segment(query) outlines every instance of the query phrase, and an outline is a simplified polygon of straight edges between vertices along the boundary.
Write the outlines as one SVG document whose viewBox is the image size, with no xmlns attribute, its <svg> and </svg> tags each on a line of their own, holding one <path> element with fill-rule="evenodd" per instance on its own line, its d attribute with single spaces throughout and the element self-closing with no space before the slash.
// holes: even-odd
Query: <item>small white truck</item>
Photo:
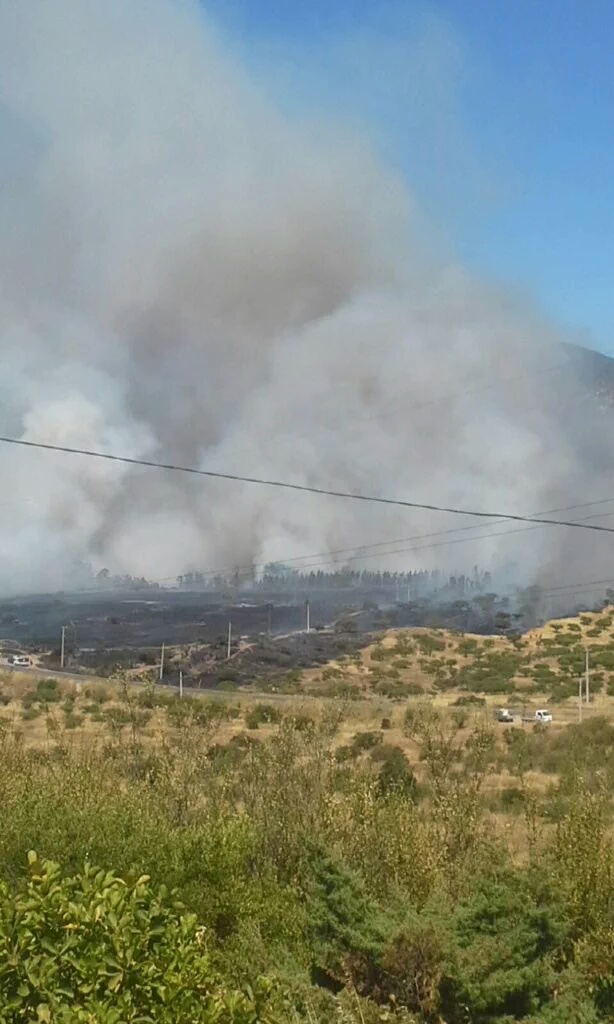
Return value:
<svg viewBox="0 0 614 1024">
<path fill-rule="evenodd" d="M 552 713 L 545 709 L 539 709 L 532 713 L 523 713 L 522 718 L 522 723 L 543 723 L 541 724 L 551 723 L 553 719 Z"/>
</svg>

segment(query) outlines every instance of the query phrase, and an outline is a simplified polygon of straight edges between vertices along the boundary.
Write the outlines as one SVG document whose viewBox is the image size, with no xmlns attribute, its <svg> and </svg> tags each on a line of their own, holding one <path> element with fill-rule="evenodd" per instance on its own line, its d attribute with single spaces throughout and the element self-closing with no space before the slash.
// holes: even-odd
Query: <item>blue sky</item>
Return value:
<svg viewBox="0 0 614 1024">
<path fill-rule="evenodd" d="M 578 341 L 614 355 L 614 76 L 613 64 L 614 4 L 611 0 L 440 0 L 430 3 L 399 0 L 208 0 L 203 4 L 221 24 L 244 60 L 266 79 L 282 104 L 297 112 L 321 113 L 371 134 L 380 151 L 405 175 L 435 245 L 499 281 L 504 281 L 530 296 L 553 321 L 574 331 Z"/>
</svg>

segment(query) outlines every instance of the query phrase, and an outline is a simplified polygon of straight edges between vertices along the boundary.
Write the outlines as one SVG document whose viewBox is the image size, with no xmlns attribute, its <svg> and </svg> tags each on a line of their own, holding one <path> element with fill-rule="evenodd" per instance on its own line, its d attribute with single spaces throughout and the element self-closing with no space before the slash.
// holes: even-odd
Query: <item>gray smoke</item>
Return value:
<svg viewBox="0 0 614 1024">
<path fill-rule="evenodd" d="M 578 384 L 554 333 L 525 303 L 480 283 L 458 265 L 432 271 L 413 238 L 411 197 L 399 175 L 382 164 L 363 138 L 288 119 L 236 61 L 195 0 L 0 0 L 0 327 L 3 359 L 0 380 L 0 427 L 5 434 L 302 483 L 521 514 L 602 497 L 602 453 L 592 459 L 593 413 L 578 398 Z M 72 457 L 3 448 L 0 454 L 3 478 L 2 589 L 66 586 L 82 562 L 159 579 L 187 569 L 267 562 L 470 525 L 473 521 L 138 470 Z M 376 564 L 403 567 L 437 566 L 462 572 L 476 563 L 527 583 L 544 572 L 547 579 L 591 578 L 586 554 L 604 576 L 612 559 L 602 538 L 542 530 L 381 556 Z M 480 526 L 480 536 L 505 528 Z"/>
</svg>

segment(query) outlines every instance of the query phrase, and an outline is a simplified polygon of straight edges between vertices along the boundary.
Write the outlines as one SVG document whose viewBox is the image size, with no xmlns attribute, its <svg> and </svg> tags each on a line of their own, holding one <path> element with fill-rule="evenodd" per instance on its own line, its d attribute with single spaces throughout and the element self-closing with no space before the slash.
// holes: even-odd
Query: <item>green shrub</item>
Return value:
<svg viewBox="0 0 614 1024">
<path fill-rule="evenodd" d="M 81 726 L 84 720 L 83 716 L 72 711 L 65 714 L 65 727 L 70 730 L 75 729 Z"/>
<path fill-rule="evenodd" d="M 38 681 L 35 695 L 37 700 L 48 703 L 60 702 L 61 698 L 61 693 L 57 679 L 50 678 Z"/>
<path fill-rule="evenodd" d="M 525 795 L 523 791 L 516 786 L 503 788 L 500 794 L 500 800 L 503 810 L 513 812 L 523 808 L 525 801 Z"/>
<path fill-rule="evenodd" d="M 41 863 L 33 852 L 29 856 L 30 877 L 24 888 L 12 890 L 5 884 L 0 884 L 0 1013 L 5 1024 L 25 1024 L 26 1020 L 59 1024 L 116 1024 L 151 1020 L 163 1024 L 252 1024 L 263 1019 L 261 1012 L 270 989 L 266 981 L 259 982 L 253 995 L 227 989 L 213 966 L 195 916 L 188 914 L 162 889 L 154 892 L 146 875 L 129 884 L 110 873 L 87 865 L 81 874 L 63 878 L 58 865 L 48 861 Z"/>
<path fill-rule="evenodd" d="M 352 740 L 352 747 L 358 754 L 372 749 L 383 741 L 383 736 L 381 732 L 369 731 L 356 733 Z"/>
<path fill-rule="evenodd" d="M 249 711 L 245 717 L 245 722 L 248 729 L 258 729 L 260 724 L 275 724 L 281 721 L 282 715 L 278 708 L 268 704 L 257 704 Z"/>
<path fill-rule="evenodd" d="M 415 635 L 415 642 L 421 652 L 425 654 L 430 655 L 436 652 L 445 650 L 446 646 L 445 639 L 436 633 L 420 633 Z"/>
<path fill-rule="evenodd" d="M 377 644 L 371 649 L 370 656 L 372 661 L 380 662 L 384 660 L 388 657 L 392 656 L 394 650 L 390 649 L 388 650 L 381 644 Z"/>
<path fill-rule="evenodd" d="M 391 678 L 381 678 L 374 683 L 373 689 L 376 693 L 388 698 L 399 700 L 412 696 L 418 696 L 423 694 L 424 690 L 419 684 L 411 682 L 401 682 Z"/>
<path fill-rule="evenodd" d="M 466 656 L 474 653 L 478 650 L 479 644 L 475 638 L 467 637 L 460 641 L 458 645 L 458 649 L 461 654 Z"/>
<path fill-rule="evenodd" d="M 401 794 L 407 798 L 415 801 L 417 794 L 417 785 L 415 776 L 404 752 L 397 746 L 384 745 L 374 748 L 371 755 L 374 761 L 381 763 L 381 767 L 378 778 L 378 787 L 380 794 L 385 795 L 393 793 Z"/>
</svg>

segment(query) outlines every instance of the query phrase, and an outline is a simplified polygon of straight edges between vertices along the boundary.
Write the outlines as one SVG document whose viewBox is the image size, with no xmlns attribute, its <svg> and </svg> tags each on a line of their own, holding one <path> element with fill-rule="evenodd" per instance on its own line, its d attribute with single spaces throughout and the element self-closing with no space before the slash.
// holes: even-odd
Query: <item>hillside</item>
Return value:
<svg viewBox="0 0 614 1024">
<path fill-rule="evenodd" d="M 580 379 L 586 387 L 604 407 L 614 408 L 614 359 L 591 349 L 564 343 L 561 347 L 572 362 Z"/>
<path fill-rule="evenodd" d="M 614 696 L 614 608 L 608 607 L 600 612 L 586 613 L 574 618 L 553 621 L 520 637 L 470 635 L 441 629 L 415 629 L 388 631 L 363 650 L 336 659 L 321 669 L 308 670 L 302 675 L 301 688 L 304 692 L 326 696 L 393 699 L 400 702 L 412 696 L 439 698 L 469 694 L 493 697 L 517 704 L 529 704 L 537 699 L 559 704 L 576 699 L 578 691 L 578 679 L 585 672 L 585 650 L 589 652 L 592 697 Z"/>
</svg>

